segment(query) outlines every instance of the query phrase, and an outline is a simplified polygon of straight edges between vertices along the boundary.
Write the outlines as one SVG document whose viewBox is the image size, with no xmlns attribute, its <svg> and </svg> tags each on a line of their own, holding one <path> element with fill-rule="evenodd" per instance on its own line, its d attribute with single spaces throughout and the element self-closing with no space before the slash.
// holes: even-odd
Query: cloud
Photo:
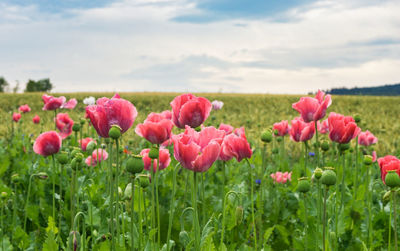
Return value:
<svg viewBox="0 0 400 251">
<path fill-rule="evenodd" d="M 281 6 L 269 16 L 261 10 L 257 11 L 253 8 L 268 8 L 261 1 L 245 10 L 239 10 L 244 2 L 236 1 L 236 7 L 229 9 L 225 0 L 214 3 L 209 1 L 195 2 L 183 0 L 122 0 L 111 2 L 105 1 L 95 6 L 69 6 L 51 13 L 38 4 L 19 5 L 8 2 L 0 4 L 0 34 L 8 34 L 0 37 L 0 73 L 10 82 L 17 79 L 24 84 L 29 78 L 36 79 L 50 77 L 58 91 L 210 91 L 278 93 L 304 93 L 319 88 L 324 89 L 335 86 L 349 86 L 400 82 L 396 69 L 399 65 L 400 55 L 400 4 L 396 1 L 323 1 L 314 2 L 304 1 L 291 1 L 291 5 Z M 225 17 L 202 22 L 178 22 L 177 18 L 187 15 L 214 15 L 221 12 Z M 278 22 L 279 17 L 288 21 Z"/>
</svg>

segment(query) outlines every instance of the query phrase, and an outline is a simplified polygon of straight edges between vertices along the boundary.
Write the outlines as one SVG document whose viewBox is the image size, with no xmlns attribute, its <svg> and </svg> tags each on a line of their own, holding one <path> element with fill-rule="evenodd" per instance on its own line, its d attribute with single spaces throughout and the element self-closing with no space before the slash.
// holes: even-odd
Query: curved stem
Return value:
<svg viewBox="0 0 400 251">
<path fill-rule="evenodd" d="M 82 250 L 85 251 L 86 249 L 86 236 L 85 219 L 85 214 L 83 212 L 79 212 L 75 215 L 73 225 L 73 229 L 77 230 L 76 229 L 76 225 L 79 223 L 78 221 L 80 215 L 82 219 L 82 234 L 83 232 L 81 239 L 82 246 Z"/>
<path fill-rule="evenodd" d="M 252 222 L 254 230 L 254 242 L 255 250 L 259 250 L 257 248 L 257 233 L 255 221 L 254 210 L 254 189 L 253 172 L 253 168 L 252 168 L 250 163 L 248 159 L 246 157 L 246 160 L 250 169 L 249 173 L 250 173 L 251 192 L 251 206 Z"/>
<path fill-rule="evenodd" d="M 179 162 L 178 163 L 173 171 L 173 183 L 171 199 L 170 204 L 169 220 L 167 238 L 167 251 L 169 251 L 170 245 L 170 239 L 172 227 L 172 222 L 174 215 L 175 194 L 176 190 L 176 175 L 178 170 Z"/>
</svg>

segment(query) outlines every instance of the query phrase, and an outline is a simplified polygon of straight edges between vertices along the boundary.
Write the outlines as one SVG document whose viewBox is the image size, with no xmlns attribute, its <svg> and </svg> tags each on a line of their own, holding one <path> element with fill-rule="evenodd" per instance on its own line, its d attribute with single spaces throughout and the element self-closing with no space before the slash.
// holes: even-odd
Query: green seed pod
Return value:
<svg viewBox="0 0 400 251">
<path fill-rule="evenodd" d="M 179 239 L 181 243 L 184 246 L 182 247 L 186 247 L 189 244 L 190 240 L 190 238 L 188 234 L 185 230 L 182 230 L 179 235 Z"/>
<path fill-rule="evenodd" d="M 79 132 L 81 127 L 80 124 L 75 123 L 72 128 L 73 131 L 75 132 Z"/>
<path fill-rule="evenodd" d="M 67 164 L 69 159 L 68 157 L 68 153 L 66 152 L 62 152 L 58 154 L 57 157 L 58 162 L 63 165 Z"/>
<path fill-rule="evenodd" d="M 350 148 L 350 144 L 338 144 L 338 150 L 343 153 L 344 152 Z"/>
<path fill-rule="evenodd" d="M 329 150 L 330 146 L 328 142 L 327 141 L 323 141 L 321 144 L 321 150 L 323 150 L 325 152 Z"/>
<path fill-rule="evenodd" d="M 297 191 L 302 193 L 306 193 L 310 190 L 311 186 L 309 181 L 307 177 L 304 177 L 300 178 L 298 182 Z"/>
<path fill-rule="evenodd" d="M 214 121 L 216 120 L 216 117 L 215 116 L 211 116 L 211 120 Z"/>
<path fill-rule="evenodd" d="M 71 168 L 75 171 L 80 169 L 80 163 L 82 163 L 78 161 L 77 158 L 73 158 L 71 162 Z"/>
<path fill-rule="evenodd" d="M 364 158 L 364 164 L 368 166 L 372 164 L 373 162 L 373 157 L 370 155 L 365 155 Z"/>
<path fill-rule="evenodd" d="M 394 170 L 392 171 L 388 171 L 385 178 L 385 184 L 391 188 L 394 188 L 400 186 L 400 178 L 398 174 Z"/>
<path fill-rule="evenodd" d="M 276 137 L 276 141 L 278 142 L 282 142 L 283 138 L 284 137 Z"/>
<path fill-rule="evenodd" d="M 332 170 L 326 170 L 322 172 L 321 180 L 322 184 L 326 185 L 327 186 L 335 185 L 336 183 L 336 173 Z"/>
<path fill-rule="evenodd" d="M 336 240 L 336 233 L 332 231 L 332 232 L 329 233 L 329 237 L 331 241 L 331 242 L 335 242 Z"/>
<path fill-rule="evenodd" d="M 126 169 L 129 173 L 134 174 L 142 172 L 144 168 L 144 164 L 142 158 L 142 156 L 138 155 L 136 155 L 129 158 L 126 163 Z"/>
<path fill-rule="evenodd" d="M 317 180 L 319 180 L 321 177 L 323 173 L 323 170 L 320 168 L 316 168 L 314 171 L 314 175 Z"/>
<path fill-rule="evenodd" d="M 271 142 L 273 138 L 272 134 L 270 130 L 268 130 L 264 131 L 261 135 L 261 141 L 263 141 L 265 143 L 269 143 Z"/>
<path fill-rule="evenodd" d="M 109 135 L 112 139 L 116 140 L 121 137 L 121 129 L 118 125 L 113 125 L 110 129 L 109 131 Z"/>
<path fill-rule="evenodd" d="M 235 214 L 236 218 L 236 225 L 238 225 L 242 223 L 243 219 L 243 215 L 244 211 L 242 206 L 238 206 L 237 205 Z"/>
<path fill-rule="evenodd" d="M 70 251 L 75 251 L 80 250 L 80 239 L 81 241 L 80 235 L 78 231 L 71 231 L 69 235 L 68 242 L 68 246 Z"/>
<path fill-rule="evenodd" d="M 149 176 L 145 175 L 143 175 L 139 177 L 140 185 L 143 189 L 144 188 L 148 187 L 150 183 Z"/>
<path fill-rule="evenodd" d="M 82 126 L 86 123 L 86 119 L 82 118 L 80 119 L 80 123 Z"/>
<path fill-rule="evenodd" d="M 279 153 L 279 149 L 277 148 L 273 148 L 272 151 L 273 154 L 278 154 Z"/>
<path fill-rule="evenodd" d="M 104 149 L 108 148 L 107 147 L 107 145 L 105 144 L 101 144 L 101 148 Z"/>
<path fill-rule="evenodd" d="M 201 131 L 201 127 L 199 126 L 195 128 L 194 127 L 195 131 L 200 132 Z"/>
<path fill-rule="evenodd" d="M 157 159 L 159 156 L 159 149 L 155 147 L 151 147 L 148 155 L 151 159 Z"/>
<path fill-rule="evenodd" d="M 95 141 L 91 141 L 87 144 L 86 149 L 86 151 L 90 153 L 93 152 L 93 151 L 96 147 L 96 143 Z"/>
<path fill-rule="evenodd" d="M 360 123 L 361 122 L 361 118 L 360 115 L 356 114 L 353 118 L 356 123 Z"/>
<path fill-rule="evenodd" d="M 382 198 L 384 202 L 389 202 L 391 197 L 391 190 L 387 191 L 384 195 L 383 198 Z"/>
<path fill-rule="evenodd" d="M 106 144 L 109 144 L 111 142 L 110 139 L 111 138 L 105 138 L 104 140 Z"/>
</svg>

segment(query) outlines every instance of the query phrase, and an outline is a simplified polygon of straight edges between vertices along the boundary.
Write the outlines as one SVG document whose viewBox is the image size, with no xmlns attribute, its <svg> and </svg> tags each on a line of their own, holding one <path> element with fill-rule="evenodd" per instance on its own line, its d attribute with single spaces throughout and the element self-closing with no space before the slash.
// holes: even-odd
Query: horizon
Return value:
<svg viewBox="0 0 400 251">
<path fill-rule="evenodd" d="M 54 2 L 50 0 L 4 0 L 0 5 L 0 34 L 8 34 L 0 37 L 0 73 L 10 84 L 11 88 L 20 82 L 20 92 L 29 78 L 35 80 L 49 78 L 55 87 L 53 93 L 90 92 L 94 89 L 100 92 L 151 92 L 163 90 L 167 92 L 220 93 L 300 94 L 335 88 L 372 87 L 399 83 L 400 53 L 400 2 L 394 0 L 374 1 L 351 0 L 327 1 L 295 0 L 280 2 L 272 2 L 259 0 L 249 3 L 243 0 L 194 0 L 105 0 L 90 2 L 74 0 Z"/>
</svg>

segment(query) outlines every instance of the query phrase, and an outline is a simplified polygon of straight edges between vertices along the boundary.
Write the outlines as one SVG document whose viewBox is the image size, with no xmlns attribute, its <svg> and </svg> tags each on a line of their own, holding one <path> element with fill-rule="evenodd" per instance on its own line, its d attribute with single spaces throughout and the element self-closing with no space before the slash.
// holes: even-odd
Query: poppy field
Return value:
<svg viewBox="0 0 400 251">
<path fill-rule="evenodd" d="M 400 154 L 398 150 L 400 101 L 396 97 L 331 96 L 320 91 L 310 96 L 231 94 L 120 93 L 28 94 L 0 94 L 0 207 L 0 250 L 287 250 L 398 250 L 399 220 Z"/>
</svg>

